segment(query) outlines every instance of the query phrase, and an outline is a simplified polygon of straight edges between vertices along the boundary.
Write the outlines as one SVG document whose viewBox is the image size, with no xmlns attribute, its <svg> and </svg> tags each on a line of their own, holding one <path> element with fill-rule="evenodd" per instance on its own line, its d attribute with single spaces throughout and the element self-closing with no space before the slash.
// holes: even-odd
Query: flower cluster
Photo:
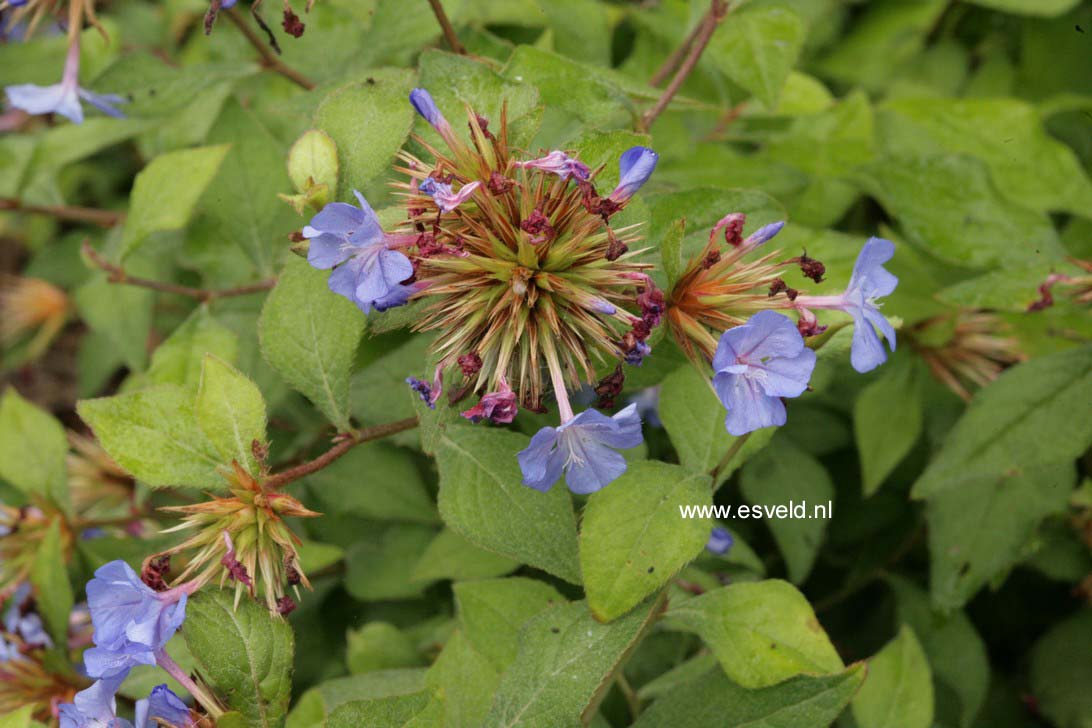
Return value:
<svg viewBox="0 0 1092 728">
<path fill-rule="evenodd" d="M 90 728 L 94 726 L 109 726 L 113 728 L 131 728 L 133 724 L 116 716 L 115 695 L 132 668 L 138 665 L 159 665 L 185 685 L 193 685 L 165 651 L 166 644 L 184 622 L 187 597 L 197 589 L 197 583 L 191 582 L 164 592 L 156 592 L 141 581 L 140 577 L 123 561 L 113 561 L 99 568 L 87 586 L 88 605 L 94 629 L 92 638 L 95 646 L 83 653 L 87 675 L 96 680 L 92 686 L 76 694 L 72 703 L 62 704 L 59 708 L 61 728 Z M 152 728 L 158 721 L 181 728 L 196 725 L 188 707 L 163 684 L 154 689 L 149 697 L 137 702 L 135 728 Z M 190 689 L 198 695 L 199 689 L 194 686 Z"/>
<path fill-rule="evenodd" d="M 886 359 L 880 334 L 894 350 L 895 330 L 879 312 L 877 300 L 893 292 L 898 280 L 883 268 L 895 246 L 875 237 L 863 247 L 847 289 L 837 296 L 809 296 L 785 284 L 784 269 L 796 266 L 815 283 L 824 280 L 824 264 L 807 256 L 751 255 L 779 233 L 784 223 L 768 224 L 744 238 L 745 215 L 728 214 L 713 227 L 707 244 L 665 295 L 648 277 L 649 264 L 637 261 L 635 227 L 612 228 L 611 220 L 652 175 L 659 157 L 652 150 L 637 146 L 620 155 L 618 185 L 605 197 L 595 189 L 596 171 L 565 150 L 553 150 L 535 159 L 518 159 L 509 147 L 506 112 L 494 132 L 488 120 L 468 108 L 469 143 L 457 132 L 424 89 L 414 89 L 409 101 L 445 143 L 442 150 L 417 137 L 429 160 L 402 151 L 397 169 L 409 179 L 394 185 L 406 204 L 406 220 L 386 231 L 366 199 L 356 191 L 358 205 L 328 203 L 302 230 L 312 266 L 331 270 L 329 289 L 353 301 L 365 314 L 421 301 L 413 327 L 436 334 L 432 349 L 436 362 L 430 380 L 410 376 L 405 381 L 428 407 L 435 408 L 444 391 L 445 376 L 462 376 L 449 398 L 452 404 L 471 394 L 479 401 L 461 412 L 471 422 L 511 423 L 520 407 L 542 413 L 555 401 L 561 423 L 542 428 L 517 458 L 527 487 L 548 491 L 564 474 L 568 487 L 579 494 L 597 491 L 624 473 L 627 461 L 617 451 L 641 444 L 641 418 L 632 404 L 611 417 L 595 409 L 575 413 L 568 392 L 593 384 L 602 407 L 611 407 L 624 386 L 623 365 L 639 366 L 651 352 L 650 334 L 665 318 L 675 340 L 701 369 L 713 365 L 712 387 L 728 410 L 726 428 L 735 436 L 786 422 L 785 400 L 805 392 L 817 357 L 804 339 L 824 332 L 814 311 L 831 308 L 849 314 L 855 324 L 851 360 L 857 371 L 868 372 Z M 612 361 L 613 372 L 597 380 L 596 371 Z"/>
<path fill-rule="evenodd" d="M 788 286 L 783 277 L 785 268 L 798 266 L 804 276 L 820 283 L 826 272 L 824 264 L 806 255 L 785 259 L 776 251 L 750 256 L 782 230 L 783 223 L 768 224 L 744 239 L 745 215 L 735 213 L 725 216 L 712 228 L 706 248 L 689 262 L 668 295 L 666 318 L 674 339 L 699 368 L 710 362 L 713 370 L 712 385 L 727 410 L 726 429 L 735 436 L 787 422 L 784 399 L 796 397 L 806 391 L 816 360 L 815 352 L 806 345 L 806 338 L 822 334 L 827 327 L 819 325 L 815 310 L 838 310 L 851 316 L 854 327 L 851 355 L 852 366 L 861 373 L 870 371 L 887 360 L 880 333 L 893 351 L 896 343 L 895 330 L 879 310 L 877 300 L 894 292 L 898 280 L 882 266 L 895 254 L 892 242 L 874 237 L 862 247 L 846 290 L 839 295 L 811 296 Z M 729 249 L 722 251 L 717 240 L 722 232 Z M 781 311 L 797 315 L 795 323 Z"/>
<path fill-rule="evenodd" d="M 294 610 L 297 604 L 285 592 L 290 587 L 297 591 L 300 584 L 309 589 L 311 584 L 303 572 L 296 547 L 300 541 L 283 520 L 287 517 L 314 517 L 320 514 L 306 508 L 297 500 L 286 494 L 266 491 L 259 482 L 236 464 L 230 481 L 232 497 L 218 497 L 206 502 L 163 509 L 185 515 L 181 523 L 165 532 L 196 530 L 192 536 L 180 544 L 145 559 L 143 573 L 145 580 L 158 588 L 167 589 L 163 579 L 173 555 L 187 551 L 192 552 L 186 567 L 175 581 L 193 584 L 195 589 L 213 581 L 222 586 L 229 580 L 235 583 L 236 604 L 245 590 L 254 596 L 260 590 L 267 607 L 273 612 L 284 615 Z"/>
<path fill-rule="evenodd" d="M 651 175 L 659 157 L 650 149 L 635 146 L 620 157 L 620 183 L 604 197 L 595 189 L 595 172 L 573 155 L 557 149 L 535 159 L 516 159 L 509 147 L 505 112 L 494 132 L 485 118 L 468 111 L 469 142 L 462 140 L 425 90 L 415 89 L 409 100 L 447 145 L 442 152 L 418 137 L 433 159 L 427 162 L 404 151 L 399 169 L 409 180 L 395 185 L 406 202 L 407 218 L 393 230 L 384 231 L 368 202 L 357 192 L 358 206 L 331 202 L 302 231 L 310 243 L 307 260 L 318 269 L 331 269 L 330 290 L 353 301 L 363 312 L 382 311 L 417 299 L 424 302 L 414 328 L 437 333 L 432 349 L 437 361 L 430 382 L 412 376 L 406 380 L 428 406 L 435 407 L 443 393 L 445 372 L 457 372 L 464 382 L 452 396 L 452 402 L 475 393 L 479 402 L 461 412 L 471 422 L 510 423 L 520 407 L 544 413 L 551 393 L 560 414 L 561 426 L 544 428 L 518 457 L 527 486 L 546 491 L 565 473 L 569 487 L 579 493 L 596 491 L 625 471 L 625 460 L 613 450 L 641 443 L 640 420 L 633 407 L 609 417 L 595 410 L 574 414 L 567 392 L 597 381 L 597 365 L 606 360 L 638 366 L 651 351 L 648 340 L 663 313 L 664 296 L 647 276 L 648 264 L 637 262 L 635 227 L 612 228 L 611 221 Z"/>
<path fill-rule="evenodd" d="M 932 375 L 962 399 L 970 401 L 972 387 L 983 387 L 996 379 L 1006 368 L 1026 359 L 1016 338 L 1006 335 L 1010 329 L 1003 319 L 991 312 L 974 310 L 960 310 L 955 313 L 934 317 L 918 323 L 908 332 L 910 346 L 926 363 Z"/>
</svg>

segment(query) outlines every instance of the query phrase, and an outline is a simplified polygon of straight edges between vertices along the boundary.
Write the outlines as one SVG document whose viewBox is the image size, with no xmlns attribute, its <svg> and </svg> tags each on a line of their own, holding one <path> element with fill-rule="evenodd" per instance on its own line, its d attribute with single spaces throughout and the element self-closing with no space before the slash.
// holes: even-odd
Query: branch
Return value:
<svg viewBox="0 0 1092 728">
<path fill-rule="evenodd" d="M 688 38 L 676 53 L 688 47 L 687 55 L 653 108 L 644 114 L 639 123 L 639 130 L 647 131 L 658 117 L 666 108 L 695 67 L 719 24 L 728 12 L 727 0 L 711 0 L 710 8 L 700 23 L 693 38 Z"/>
<path fill-rule="evenodd" d="M 328 466 L 359 444 L 373 440 L 384 438 L 419 426 L 418 418 L 414 416 L 409 418 L 349 432 L 339 443 L 316 458 L 277 474 L 270 475 L 263 483 L 267 489 L 276 490 L 294 481 L 307 476 Z"/>
<path fill-rule="evenodd" d="M 188 297 L 203 302 L 208 302 L 215 299 L 247 295 L 266 291 L 272 289 L 276 283 L 276 279 L 267 279 L 255 283 L 221 289 L 204 289 L 148 279 L 130 275 L 123 268 L 104 259 L 88 242 L 84 241 L 80 251 L 92 266 L 107 273 L 109 282 L 140 287 L 162 292 L 171 293 Z"/>
<path fill-rule="evenodd" d="M 649 85 L 658 86 L 664 82 L 677 67 L 680 62 L 690 49 L 705 23 L 707 17 L 712 8 L 703 16 L 680 45 L 671 54 L 656 71 L 650 79 Z"/>
<path fill-rule="evenodd" d="M 277 56 L 262 40 L 238 13 L 233 8 L 226 11 L 226 15 L 235 25 L 262 57 L 261 65 L 283 76 L 307 91 L 315 88 L 315 83 L 299 72 L 281 61 Z"/>
<path fill-rule="evenodd" d="M 453 52 L 463 55 L 467 54 L 466 50 L 459 40 L 443 8 L 440 0 L 429 0 L 430 4 L 447 42 Z"/>
<path fill-rule="evenodd" d="M 0 210 L 10 210 L 51 216 L 62 220 L 87 223 L 105 228 L 109 228 L 119 225 L 124 219 L 124 213 L 100 209 L 60 205 L 27 205 L 15 198 L 0 198 Z"/>
</svg>

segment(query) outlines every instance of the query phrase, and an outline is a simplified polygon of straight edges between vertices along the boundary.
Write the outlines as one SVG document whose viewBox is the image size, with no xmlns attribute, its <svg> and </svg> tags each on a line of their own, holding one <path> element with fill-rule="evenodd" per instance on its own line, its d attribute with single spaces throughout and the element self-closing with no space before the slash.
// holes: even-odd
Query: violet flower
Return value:
<svg viewBox="0 0 1092 728">
<path fill-rule="evenodd" d="M 139 576 L 124 561 L 116 560 L 99 568 L 87 586 L 88 603 L 94 628 L 93 639 L 96 646 L 86 651 L 84 657 L 88 675 L 94 678 L 108 678 L 125 673 L 136 664 L 156 664 L 155 653 L 164 647 L 184 621 L 188 586 L 157 593 L 142 582 Z"/>
<path fill-rule="evenodd" d="M 425 179 L 418 184 L 418 190 L 432 197 L 434 201 L 443 213 L 451 212 L 471 197 L 473 193 L 480 185 L 480 181 L 475 181 L 465 184 L 458 193 L 454 193 L 451 185 L 441 182 L 431 177 Z"/>
<path fill-rule="evenodd" d="M 391 248 L 376 215 L 366 200 L 357 190 L 353 191 L 360 204 L 359 208 L 346 203 L 336 202 L 327 204 L 303 230 L 304 237 L 309 239 L 308 261 L 314 268 L 323 269 L 335 268 L 328 281 L 330 290 L 349 299 L 367 314 L 374 307 L 380 311 L 405 303 L 412 291 L 407 294 L 401 283 L 413 275 L 413 265 L 404 254 Z"/>
<path fill-rule="evenodd" d="M 84 117 L 81 100 L 87 102 L 107 115 L 120 118 L 125 117 L 114 105 L 126 102 L 121 96 L 96 94 L 78 86 L 78 78 L 80 55 L 79 40 L 70 43 L 61 82 L 50 86 L 40 86 L 33 84 L 25 84 L 9 86 L 5 89 L 10 105 L 33 115 L 56 113 L 66 117 L 77 124 L 82 123 Z"/>
<path fill-rule="evenodd" d="M 761 311 L 753 316 L 746 324 L 729 329 L 722 334 L 713 361 L 713 385 L 718 397 L 728 410 L 725 423 L 728 433 L 737 436 L 765 427 L 784 424 L 787 419 L 782 397 L 797 397 L 805 391 L 816 361 L 815 352 L 805 346 L 803 338 L 792 321 L 783 315 L 772 311 Z"/>
<path fill-rule="evenodd" d="M 566 420 L 557 427 L 544 427 L 534 435 L 528 447 L 518 454 L 524 484 L 542 492 L 548 491 L 564 473 L 567 485 L 572 492 L 584 494 L 598 491 L 623 474 L 627 468 L 625 458 L 614 450 L 635 447 L 642 443 L 641 422 L 634 404 L 630 404 L 611 418 L 593 409 L 589 409 Z"/>
<path fill-rule="evenodd" d="M 876 300 L 893 293 L 898 284 L 898 278 L 882 266 L 893 257 L 895 250 L 894 242 L 872 236 L 865 244 L 860 252 L 854 267 L 851 279 L 843 294 L 830 296 L 798 296 L 794 303 L 798 309 L 836 309 L 852 315 L 854 322 L 854 328 L 851 352 L 851 363 L 855 370 L 861 373 L 870 371 L 886 361 L 887 356 L 876 329 L 883 335 L 893 353 L 896 347 L 896 331 L 879 310 Z"/>
<path fill-rule="evenodd" d="M 515 167 L 534 168 L 549 173 L 556 174 L 563 180 L 573 177 L 581 181 L 587 181 L 590 177 L 590 168 L 584 163 L 560 150 L 554 150 L 544 157 L 523 162 L 516 162 Z"/>
<path fill-rule="evenodd" d="M 734 544 L 734 539 L 730 532 L 726 529 L 717 525 L 711 529 L 710 535 L 705 548 L 710 552 L 717 555 L 723 555 L 727 553 Z"/>
<path fill-rule="evenodd" d="M 653 172 L 658 162 L 658 154 L 650 148 L 635 146 L 623 153 L 619 159 L 620 181 L 608 198 L 615 203 L 622 203 L 630 199 L 649 178 Z"/>
</svg>

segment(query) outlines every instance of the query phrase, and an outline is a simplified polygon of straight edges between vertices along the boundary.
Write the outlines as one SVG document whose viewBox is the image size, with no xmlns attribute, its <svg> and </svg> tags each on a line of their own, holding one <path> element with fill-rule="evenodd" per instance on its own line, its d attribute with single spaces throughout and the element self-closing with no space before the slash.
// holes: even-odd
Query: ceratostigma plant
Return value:
<svg viewBox="0 0 1092 728">
<path fill-rule="evenodd" d="M 409 383 L 432 408 L 443 393 L 445 372 L 457 369 L 466 385 L 456 389 L 456 400 L 472 392 L 480 401 L 461 413 L 470 421 L 512 422 L 519 405 L 536 412 L 546 412 L 548 392 L 557 403 L 562 425 L 544 429 L 520 459 L 527 485 L 547 490 L 565 470 L 570 487 L 582 493 L 597 490 L 625 471 L 625 460 L 607 448 L 633 447 L 641 441 L 639 419 L 631 407 L 613 419 L 591 410 L 575 415 L 569 401 L 569 391 L 597 381 L 596 366 L 610 360 L 638 366 L 650 350 L 646 340 L 660 320 L 664 299 L 647 274 L 650 264 L 638 262 L 636 225 L 613 229 L 610 222 L 651 175 L 658 157 L 652 150 L 637 146 L 621 155 L 619 185 L 608 195 L 601 197 L 594 185 L 595 171 L 568 153 L 556 149 L 537 159 L 517 159 L 509 145 L 505 112 L 493 131 L 485 119 L 468 108 L 469 143 L 461 139 L 424 89 L 415 89 L 409 100 L 448 145 L 442 152 L 418 137 L 417 141 L 433 156 L 428 162 L 403 151 L 398 170 L 410 179 L 395 185 L 406 204 L 406 220 L 386 233 L 365 199 L 357 192 L 360 208 L 338 202 L 327 205 L 302 232 L 310 241 L 308 259 L 316 268 L 334 268 L 329 288 L 355 302 L 366 314 L 422 299 L 424 307 L 413 328 L 437 333 L 432 348 L 437 361 L 430 383 L 411 377 Z"/>
</svg>

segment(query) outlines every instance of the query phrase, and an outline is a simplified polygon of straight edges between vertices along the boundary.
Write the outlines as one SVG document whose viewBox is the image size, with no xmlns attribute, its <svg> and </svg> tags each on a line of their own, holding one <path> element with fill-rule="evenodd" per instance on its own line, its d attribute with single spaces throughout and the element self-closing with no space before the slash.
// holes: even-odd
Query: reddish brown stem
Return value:
<svg viewBox="0 0 1092 728">
<path fill-rule="evenodd" d="M 727 13 L 728 7 L 726 0 L 711 0 L 710 9 L 704 17 L 693 39 L 689 44 L 689 49 L 684 60 L 654 106 L 642 116 L 639 125 L 640 130 L 647 131 L 658 117 L 666 108 L 696 66 L 716 29 Z M 688 44 L 684 41 L 683 48 Z"/>
<path fill-rule="evenodd" d="M 459 40 L 444 10 L 440 0 L 429 0 L 430 5 L 448 44 L 455 53 L 463 55 L 467 54 L 466 50 Z"/>
<path fill-rule="evenodd" d="M 373 440 L 384 438 L 416 427 L 419 423 L 417 416 L 353 431 L 349 433 L 336 445 L 314 459 L 268 477 L 264 482 L 265 489 L 276 490 L 294 481 L 314 473 L 328 466 L 359 444 Z"/>
<path fill-rule="evenodd" d="M 659 86 L 675 71 L 678 65 L 688 52 L 704 26 L 711 8 L 699 21 L 684 40 L 671 54 L 656 71 L 650 79 L 649 84 L 653 86 Z"/>
<path fill-rule="evenodd" d="M 273 288 L 277 279 L 268 279 L 249 284 L 223 289 L 202 289 L 166 282 L 152 280 L 131 275 L 121 267 L 106 260 L 85 240 L 82 247 L 82 252 L 85 257 L 94 267 L 107 273 L 109 282 L 140 287 L 162 292 L 186 296 L 205 303 L 215 299 L 247 295 L 267 291 Z"/>
<path fill-rule="evenodd" d="M 0 210 L 10 210 L 51 216 L 62 220 L 92 224 L 105 228 L 111 228 L 121 223 L 124 219 L 124 213 L 98 209 L 63 205 L 28 205 L 15 198 L 0 198 Z"/>
<path fill-rule="evenodd" d="M 306 90 L 314 89 L 316 84 L 299 72 L 281 61 L 269 46 L 263 41 L 237 12 L 232 8 L 225 13 L 262 57 L 261 64 L 266 68 L 283 76 Z"/>
</svg>

